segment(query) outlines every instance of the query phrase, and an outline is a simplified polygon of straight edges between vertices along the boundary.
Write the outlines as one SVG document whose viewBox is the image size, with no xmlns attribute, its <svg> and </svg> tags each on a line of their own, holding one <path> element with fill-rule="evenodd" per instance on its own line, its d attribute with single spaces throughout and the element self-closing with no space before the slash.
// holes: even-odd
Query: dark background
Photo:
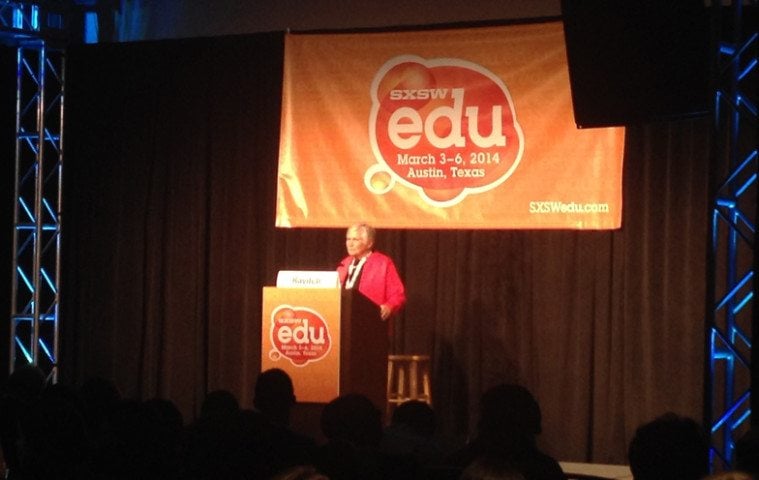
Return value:
<svg viewBox="0 0 759 480">
<path fill-rule="evenodd" d="M 557 17 L 560 1 L 490 1 L 429 9 L 412 2 L 380 2 L 348 8 L 339 1 L 288 1 L 239 6 L 232 0 L 181 7 L 181 2 L 158 0 L 141 6 L 149 11 L 118 11 L 114 41 L 202 36 L 207 38 L 71 47 L 69 54 L 67 89 L 61 365 L 61 381 L 76 383 L 94 374 L 112 378 L 128 398 L 172 398 L 189 421 L 206 391 L 227 387 L 249 407 L 253 380 L 259 371 L 261 286 L 273 284 L 278 269 L 332 268 L 344 252 L 342 229 L 273 229 L 283 31 L 482 22 L 516 18 Z M 669 410 L 700 419 L 703 400 L 705 282 L 711 130 L 704 108 L 705 67 L 700 2 L 563 2 L 575 113 L 578 125 L 627 124 L 623 228 L 617 231 L 381 231 L 378 247 L 395 258 L 409 290 L 409 305 L 399 321 L 393 346 L 400 351 L 433 355 L 433 397 L 444 432 L 460 438 L 472 430 L 479 394 L 492 384 L 508 380 L 523 383 L 535 393 L 545 413 L 541 445 L 560 460 L 626 463 L 625 448 L 637 425 Z M 1 50 L 0 132 L 3 158 L 12 159 L 15 53 Z M 13 161 L 4 162 L 0 187 L 6 205 L 13 205 Z M 11 231 L 0 230 L 0 263 L 11 264 Z M 12 225 L 12 210 L 0 208 L 0 225 Z M 10 293 L 10 275 L 1 275 L 0 288 Z M 10 310 L 8 297 L 0 294 L 0 309 Z M 0 334 L 0 351 L 7 352 L 8 337 Z M 1 356 L 0 367 L 7 373 L 7 355 Z M 693 16 L 672 14 L 686 8 Z"/>
<path fill-rule="evenodd" d="M 261 288 L 274 282 L 279 269 L 331 269 L 344 253 L 344 230 L 274 228 L 283 35 L 279 32 L 243 36 L 77 47 L 68 52 L 63 303 L 62 380 L 75 383 L 95 374 L 114 379 L 127 397 L 173 399 L 188 420 L 195 415 L 205 392 L 225 387 L 250 406 L 253 382 L 259 370 Z M 557 459 L 624 464 L 627 443 L 637 425 L 669 410 L 698 418 L 702 415 L 703 319 L 708 178 L 709 124 L 706 118 L 686 121 L 641 123 L 628 127 L 625 156 L 623 229 L 616 231 L 434 231 L 388 230 L 380 232 L 378 247 L 395 258 L 409 292 L 408 306 L 399 320 L 393 347 L 400 352 L 432 354 L 433 398 L 445 433 L 462 439 L 474 425 L 478 396 L 490 385 L 505 381 L 525 384 L 539 399 L 545 415 L 541 443 Z"/>
</svg>

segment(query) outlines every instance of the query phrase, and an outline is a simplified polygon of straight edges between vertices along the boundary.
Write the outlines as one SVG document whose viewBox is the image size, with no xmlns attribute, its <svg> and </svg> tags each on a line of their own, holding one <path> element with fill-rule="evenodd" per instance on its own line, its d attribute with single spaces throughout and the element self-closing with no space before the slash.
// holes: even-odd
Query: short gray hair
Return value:
<svg viewBox="0 0 759 480">
<path fill-rule="evenodd" d="M 370 225 L 366 223 L 356 223 L 350 227 L 366 233 L 367 240 L 374 243 L 376 236 L 376 229 Z"/>
</svg>

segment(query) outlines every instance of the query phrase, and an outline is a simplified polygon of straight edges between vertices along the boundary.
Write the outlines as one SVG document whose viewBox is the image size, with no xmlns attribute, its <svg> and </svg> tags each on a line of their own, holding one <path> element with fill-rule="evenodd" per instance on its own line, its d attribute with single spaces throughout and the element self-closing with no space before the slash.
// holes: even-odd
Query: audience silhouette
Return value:
<svg viewBox="0 0 759 480">
<path fill-rule="evenodd" d="M 59 384 L 46 386 L 42 372 L 32 367 L 16 369 L 3 390 L 0 433 L 9 479 L 91 479 L 116 480 L 138 479 L 323 480 L 396 480 L 432 478 L 435 471 L 426 467 L 439 464 L 441 453 L 433 439 L 436 428 L 435 412 L 423 402 L 409 402 L 395 409 L 390 425 L 383 430 L 381 410 L 361 394 L 340 395 L 322 409 L 321 426 L 326 442 L 322 445 L 290 428 L 290 417 L 297 400 L 290 377 L 279 368 L 262 372 L 255 381 L 253 409 L 242 409 L 233 393 L 223 390 L 209 392 L 202 403 L 198 417 L 187 426 L 175 403 L 159 398 L 142 401 L 123 399 L 114 384 L 102 378 L 87 379 L 78 390 Z M 483 396 L 479 438 L 459 453 L 460 462 L 452 472 L 460 473 L 471 464 L 465 478 L 475 479 L 489 471 L 498 472 L 508 479 L 520 479 L 510 469 L 521 469 L 526 480 L 553 477 L 532 475 L 546 458 L 533 446 L 532 437 L 539 432 L 540 416 L 536 403 L 522 387 L 508 386 L 494 389 Z M 497 459 L 482 456 L 494 451 L 509 456 Z"/>
<path fill-rule="evenodd" d="M 486 454 L 479 457 L 468 466 L 464 470 L 459 480 L 525 480 L 525 477 L 510 463 L 500 456 Z"/>
<path fill-rule="evenodd" d="M 0 396 L 0 444 L 6 468 L 6 478 L 10 480 L 20 478 L 20 465 L 21 461 L 19 449 L 21 434 L 21 426 L 22 418 L 26 416 L 34 403 L 39 399 L 45 385 L 45 376 L 42 370 L 32 365 L 25 364 L 17 367 L 9 377 Z"/>
<path fill-rule="evenodd" d="M 498 457 L 509 463 L 528 480 L 564 480 L 564 474 L 558 462 L 538 449 L 535 438 L 541 431 L 541 413 L 538 403 L 527 389 L 520 385 L 500 384 L 489 389 L 482 396 L 480 402 L 480 412 L 477 436 L 462 449 L 452 454 L 448 459 L 449 464 L 462 470 L 483 456 Z"/>
<path fill-rule="evenodd" d="M 270 421 L 275 424 L 283 426 L 289 426 L 291 411 L 296 402 L 296 398 L 292 381 L 288 374 L 280 369 L 274 368 L 262 372 L 257 378 L 254 389 L 254 407 L 266 417 Z"/>
<path fill-rule="evenodd" d="M 436 413 L 428 404 L 412 400 L 395 408 L 389 425 L 383 429 L 381 410 L 363 395 L 353 393 L 339 396 L 323 407 L 320 420 L 325 442 L 318 446 L 314 440 L 290 429 L 290 415 L 297 401 L 291 380 L 285 371 L 275 369 L 262 372 L 255 381 L 253 409 L 242 409 L 235 395 L 225 389 L 208 392 L 195 419 L 187 426 L 177 406 L 169 400 L 155 398 L 145 401 L 123 399 L 113 382 L 97 377 L 86 380 L 78 390 L 62 384 L 48 385 L 42 371 L 32 366 L 17 367 L 0 393 L 0 442 L 8 480 L 62 479 L 99 480 L 159 479 L 216 480 L 455 480 L 565 480 L 557 461 L 539 450 L 535 438 L 541 431 L 541 412 L 537 401 L 524 386 L 500 384 L 481 396 L 477 434 L 470 442 L 446 457 L 435 441 Z M 708 475 L 708 438 L 696 422 L 670 413 L 640 426 L 628 447 L 630 466 L 635 480 L 698 480 Z M 757 431 L 749 430 L 736 444 L 736 470 L 731 478 L 743 478 L 738 474 L 757 475 Z"/>
<path fill-rule="evenodd" d="M 19 479 L 86 479 L 93 478 L 89 453 L 89 441 L 78 393 L 72 388 L 59 384 L 46 386 L 37 398 L 32 400 L 19 419 L 21 438 L 19 453 Z"/>
<path fill-rule="evenodd" d="M 707 436 L 699 424 L 692 419 L 678 416 L 673 413 L 668 413 L 639 427 L 629 445 L 628 454 L 631 471 L 635 480 L 698 480 L 709 474 L 709 444 Z"/>
<path fill-rule="evenodd" d="M 115 410 L 117 406 L 122 400 L 121 394 L 116 386 L 111 381 L 101 377 L 90 377 L 84 381 L 79 389 L 80 398 L 83 403 L 85 420 L 88 429 L 95 442 L 104 435 L 105 435 L 109 428 L 110 416 Z"/>
<path fill-rule="evenodd" d="M 321 428 L 327 442 L 317 450 L 316 466 L 332 480 L 367 479 L 408 480 L 420 478 L 421 472 L 418 464 L 412 456 L 395 454 L 383 452 L 380 448 L 383 432 L 381 411 L 366 396 L 359 394 L 347 394 L 338 397 L 327 404 L 321 414 Z"/>
<path fill-rule="evenodd" d="M 416 400 L 410 400 L 400 405 L 393 410 L 390 424 L 384 430 L 380 446 L 382 451 L 390 455 L 411 456 L 421 467 L 439 463 L 443 455 L 442 450 L 435 436 L 437 428 L 437 421 L 435 413 L 431 406 L 424 402 Z"/>
<path fill-rule="evenodd" d="M 232 417 L 236 416 L 239 412 L 240 408 L 237 398 L 230 392 L 226 390 L 216 390 L 208 393 L 202 402 L 200 411 L 199 418 L 203 420 L 211 420 L 219 418 Z"/>
<path fill-rule="evenodd" d="M 266 457 L 268 462 L 273 462 L 279 469 L 300 464 L 309 464 L 313 462 L 316 443 L 313 438 L 293 431 L 290 427 L 290 418 L 292 409 L 296 403 L 296 397 L 291 379 L 287 373 L 280 369 L 275 368 L 261 372 L 255 383 L 253 403 L 257 413 L 263 417 L 263 428 L 259 433 L 259 437 L 265 441 L 258 445 L 260 450 L 268 450 Z M 254 416 L 255 412 L 247 412 L 248 417 Z"/>
<path fill-rule="evenodd" d="M 378 448 L 382 435 L 381 413 L 366 396 L 355 394 L 349 394 L 338 397 L 327 404 L 321 413 L 321 430 L 328 442 L 317 450 L 316 466 L 332 480 L 346 480 L 360 478 L 364 475 L 367 480 L 381 478 L 378 452 Z"/>
<path fill-rule="evenodd" d="M 298 466 L 313 464 L 316 442 L 311 438 L 295 432 L 289 428 L 290 412 L 295 403 L 295 396 L 291 380 L 285 371 L 274 369 L 262 372 L 257 379 L 254 388 L 254 410 L 240 409 L 236 397 L 228 391 L 220 390 L 210 392 L 203 401 L 199 418 L 188 427 L 187 456 L 188 473 L 186 478 L 203 479 L 266 480 L 288 469 Z M 309 478 L 296 476 L 291 478 Z"/>
<path fill-rule="evenodd" d="M 243 460 L 246 456 L 245 448 L 246 440 L 245 430 L 242 420 L 243 416 L 236 398 L 230 391 L 216 390 L 207 394 L 202 403 L 199 417 L 187 427 L 185 466 L 187 478 L 201 480 L 247 478 L 243 476 L 248 466 Z"/>
</svg>

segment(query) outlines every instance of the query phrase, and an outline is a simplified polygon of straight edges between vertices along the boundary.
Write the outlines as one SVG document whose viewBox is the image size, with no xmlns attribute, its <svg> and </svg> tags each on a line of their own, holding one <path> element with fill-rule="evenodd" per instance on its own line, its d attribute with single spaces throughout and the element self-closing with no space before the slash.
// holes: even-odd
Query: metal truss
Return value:
<svg viewBox="0 0 759 480">
<path fill-rule="evenodd" d="M 65 25 L 67 12 L 70 8 L 70 2 L 65 0 L 18 1 L 0 0 L 0 38 L 5 43 L 10 43 L 22 39 L 43 39 L 61 41 L 65 39 L 67 30 Z"/>
<path fill-rule="evenodd" d="M 723 7 L 720 2 L 712 2 L 717 40 L 713 77 L 715 81 L 714 102 L 714 135 L 713 158 L 715 167 L 724 180 L 713 192 L 711 211 L 710 272 L 708 286 L 707 345 L 708 367 L 706 372 L 705 413 L 711 436 L 711 466 L 714 471 L 729 469 L 734 463 L 735 443 L 756 419 L 752 417 L 752 404 L 756 409 L 757 397 L 752 398 L 752 390 L 757 388 L 756 371 L 752 371 L 752 344 L 757 332 L 757 310 L 754 304 L 757 268 L 755 235 L 757 215 L 757 174 L 759 161 L 757 153 L 757 90 L 759 75 L 757 56 L 759 37 L 754 23 L 750 28 L 744 20 L 745 8 L 756 8 L 756 2 L 734 1 Z"/>
<path fill-rule="evenodd" d="M 63 157 L 64 51 L 61 40 L 63 15 L 49 8 L 59 5 L 54 2 L 45 2 L 44 7 L 36 2 L 16 2 L 0 1 L 0 40 L 16 48 L 17 59 L 16 86 L 15 177 L 13 248 L 9 363 L 11 372 L 20 365 L 32 364 L 41 368 L 53 382 L 57 380 L 59 344 L 59 323 L 62 173 Z"/>
</svg>

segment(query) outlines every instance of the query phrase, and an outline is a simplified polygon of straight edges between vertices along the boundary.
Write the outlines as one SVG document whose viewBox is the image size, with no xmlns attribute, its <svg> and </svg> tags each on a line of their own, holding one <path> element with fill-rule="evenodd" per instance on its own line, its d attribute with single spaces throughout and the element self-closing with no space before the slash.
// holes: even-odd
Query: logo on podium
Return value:
<svg viewBox="0 0 759 480">
<path fill-rule="evenodd" d="M 297 367 L 302 367 L 311 362 L 317 362 L 324 358 L 330 351 L 332 340 L 327 322 L 317 311 L 304 307 L 285 305 L 280 305 L 272 311 L 271 319 L 270 340 L 274 348 L 269 353 L 269 359 L 277 361 L 284 357 Z"/>
</svg>

